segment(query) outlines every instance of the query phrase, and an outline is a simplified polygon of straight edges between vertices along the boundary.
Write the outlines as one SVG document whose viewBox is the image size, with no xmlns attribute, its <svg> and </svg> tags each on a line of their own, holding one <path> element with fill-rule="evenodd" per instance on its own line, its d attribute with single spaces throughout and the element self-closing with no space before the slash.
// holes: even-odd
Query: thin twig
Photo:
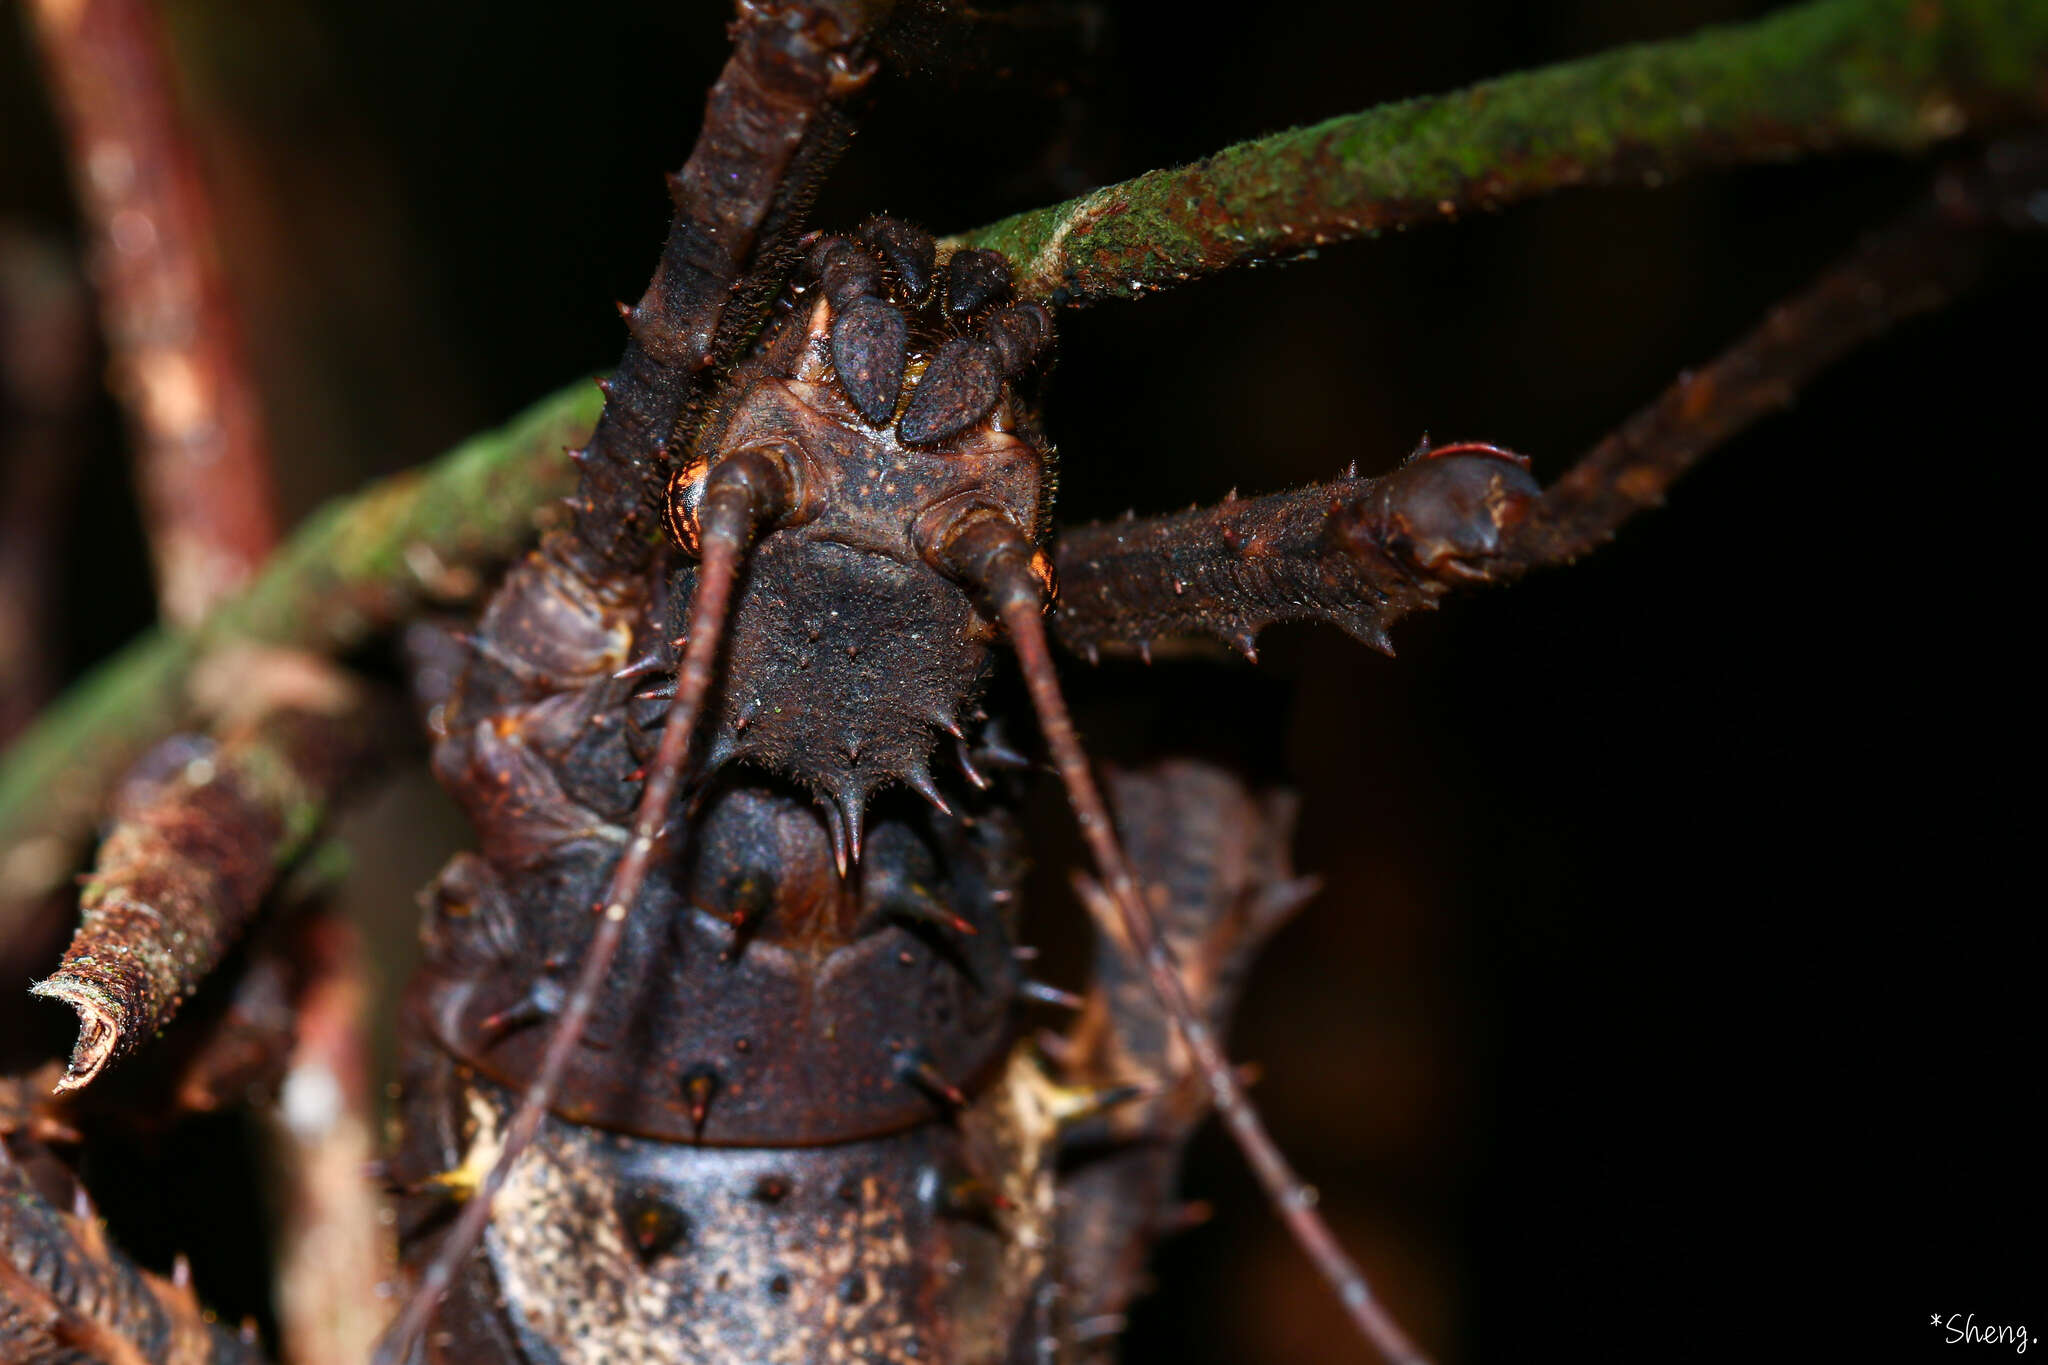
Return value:
<svg viewBox="0 0 2048 1365">
<path fill-rule="evenodd" d="M 1507 204 L 1580 183 L 1655 183 L 1703 166 L 1785 160 L 1823 150 L 1915 151 L 1970 129 L 2040 113 L 2048 98 L 2048 8 L 2005 0 L 1817 0 L 1755 21 L 1504 77 L 1451 94 L 1408 100 L 1237 145 L 1186 167 L 1159 171 L 948 238 L 941 248 L 990 247 L 1010 258 L 1019 293 L 1061 305 L 1131 297 L 1261 260 Z"/>
<path fill-rule="evenodd" d="M 1945 305 L 1979 281 L 1996 240 L 2020 218 L 2011 210 L 2048 192 L 2048 144 L 2038 141 L 1995 145 L 1978 164 L 1944 174 L 1929 202 L 1864 240 L 1849 256 L 1771 311 L 1762 323 L 1711 362 L 1683 375 L 1653 402 L 1630 417 L 1545 491 L 1529 518 L 1506 533 L 1498 577 L 1509 577 L 1539 566 L 1571 562 L 1608 541 L 1626 519 L 1661 504 L 1669 485 L 1709 451 L 1758 420 L 1788 405 L 1820 371 L 1911 317 Z"/>
<path fill-rule="evenodd" d="M 267 437 L 230 295 L 199 161 L 177 101 L 170 53 L 150 0 L 36 0 L 30 6 L 65 128 L 74 183 L 95 240 L 94 269 L 117 394 L 132 414 L 138 479 L 164 617 L 187 626 L 250 579 L 277 543 L 278 527 Z"/>
<path fill-rule="evenodd" d="M 377 1097 L 372 1082 L 368 1025 L 369 987 L 363 943 L 356 927 L 335 914 L 317 912 L 298 933 L 299 953 L 308 976 L 299 1004 L 297 1035 L 274 1119 L 272 1149 L 281 1187 L 275 1283 L 283 1354 L 296 1365 L 361 1365 L 389 1313 L 390 1303 L 377 1290 L 396 1274 L 394 1238 L 379 1220 L 380 1200 L 361 1174 L 378 1153 Z"/>
</svg>

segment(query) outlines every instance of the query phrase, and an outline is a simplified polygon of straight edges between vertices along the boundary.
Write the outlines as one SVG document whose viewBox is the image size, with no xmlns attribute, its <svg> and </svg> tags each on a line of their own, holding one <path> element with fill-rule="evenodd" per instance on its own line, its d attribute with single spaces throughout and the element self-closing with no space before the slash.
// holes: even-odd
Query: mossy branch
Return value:
<svg viewBox="0 0 2048 1365">
<path fill-rule="evenodd" d="M 1628 182 L 1654 184 L 1699 167 L 1787 159 L 1822 150 L 1914 151 L 1967 130 L 2037 116 L 2048 106 L 2048 7 L 2028 0 L 1818 0 L 1764 18 L 1492 80 L 1452 94 L 1408 100 L 1234 146 L 1184 168 L 1161 170 L 947 239 L 946 246 L 993 248 L 1012 259 L 1020 293 L 1062 305 L 1132 297 L 1244 264 L 1509 203 L 1571 185 Z"/>
<path fill-rule="evenodd" d="M 473 597 L 484 570 L 512 555 L 532 538 L 537 511 L 574 490 L 575 472 L 563 449 L 588 435 L 602 400 L 594 385 L 583 381 L 542 400 L 503 427 L 473 438 L 430 465 L 383 481 L 357 495 L 331 503 L 303 524 L 251 585 L 191 631 L 152 630 L 99 667 L 40 718 L 0 760 L 0 908 L 51 889 L 71 871 L 80 846 L 115 779 L 140 752 L 188 717 L 186 679 L 197 661 L 228 642 L 252 641 L 332 654 L 351 648 L 430 601 Z"/>
</svg>

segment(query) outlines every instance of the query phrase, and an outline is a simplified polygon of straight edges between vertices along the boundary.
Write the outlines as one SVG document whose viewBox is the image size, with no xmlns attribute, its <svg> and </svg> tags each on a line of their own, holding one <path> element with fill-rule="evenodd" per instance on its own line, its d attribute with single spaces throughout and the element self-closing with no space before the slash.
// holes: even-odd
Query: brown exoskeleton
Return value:
<svg viewBox="0 0 2048 1365">
<path fill-rule="evenodd" d="M 633 340 L 588 450 L 574 533 L 558 535 L 514 574 L 484 614 L 473 660 L 447 705 L 436 768 L 477 824 L 481 858 L 464 855 L 444 875 L 415 1017 L 432 1041 L 412 1065 L 412 1117 L 402 1180 L 434 1178 L 444 1166 L 482 1183 L 423 1269 L 422 1287 L 389 1339 L 401 1359 L 445 1290 L 456 1291 L 453 1360 L 547 1321 L 542 1337 L 569 1353 L 643 1350 L 656 1321 L 688 1320 L 667 1351 L 810 1357 L 831 1337 L 876 1359 L 1025 1360 L 1073 1349 L 1058 1324 L 1028 1310 L 1062 1285 L 1048 1262 L 1050 1132 L 995 1122 L 1006 1141 L 975 1141 L 983 1100 L 1001 1110 L 1026 1059 L 1002 1071 L 1019 981 L 1007 948 L 1017 855 L 977 755 L 992 643 L 1007 638 L 1101 875 L 1101 899 L 1234 1134 L 1359 1324 L 1392 1359 L 1416 1354 L 1367 1291 L 1245 1100 L 1201 1006 L 1162 941 L 1065 710 L 1042 619 L 1056 592 L 1048 544 L 1053 450 L 1038 420 L 1034 393 L 1053 341 L 1044 307 L 1014 300 L 1005 260 L 990 251 L 939 257 L 918 229 L 885 217 L 849 235 L 804 238 L 805 264 L 749 341 L 722 310 L 785 185 L 764 172 L 752 222 L 705 186 L 747 149 L 750 168 L 799 163 L 863 80 L 857 25 L 833 8 L 745 13 L 695 155 L 672 184 L 679 212 L 662 267 L 646 297 L 623 312 Z M 1072 640 L 1124 644 L 1193 626 L 1249 647 L 1251 634 L 1285 615 L 1336 618 L 1370 639 L 1384 613 L 1484 578 L 1504 532 L 1527 514 L 1537 491 L 1521 460 L 1490 448 L 1453 447 L 1381 479 L 1200 520 L 1129 529 L 1156 539 L 1138 568 L 1104 568 L 1113 551 L 1080 541 L 1062 623 Z M 959 1276 L 973 1230 L 932 1217 L 948 1186 L 1038 1191 L 1009 1201 L 1005 1236 L 982 1254 L 1002 1271 Z M 643 1263 L 562 1308 L 565 1287 L 604 1261 L 573 1211 L 622 1218 Z M 931 812 L 868 825 L 870 804 L 894 787 L 921 795 Z M 653 554 L 638 531 L 659 485 L 677 565 Z M 794 1194 L 816 1210 L 795 1243 L 766 1252 Z M 537 1139 L 550 1171 L 510 1185 L 517 1213 L 492 1202 Z M 670 1258 L 692 1229 L 719 1228 L 730 1248 Z M 559 1119 L 620 1133 L 628 1156 L 557 1124 Z M 960 779 L 942 784 L 930 768 L 950 746 Z M 465 1259 L 487 1226 L 489 1268 Z"/>
<path fill-rule="evenodd" d="M 1208 1094 L 1355 1317 L 1391 1356 L 1410 1356 L 1274 1151 L 1215 1042 L 1247 955 L 1307 890 L 1286 872 L 1287 810 L 1204 768 L 1177 766 L 1095 784 L 1052 674 L 1048 635 L 1084 655 L 1206 635 L 1247 653 L 1273 620 L 1327 620 L 1378 646 L 1400 612 L 1586 549 L 1714 437 L 1717 403 L 1764 405 L 1736 365 L 1709 371 L 1546 495 L 1512 453 L 1476 443 L 1421 449 L 1396 472 L 1157 518 L 1055 531 L 1052 452 L 1036 399 L 1051 359 L 1052 314 L 1015 297 L 1005 261 L 879 217 L 842 236 L 802 235 L 803 207 L 871 73 L 870 6 L 745 6 L 699 149 L 674 183 L 677 223 L 590 444 L 572 522 L 511 572 L 468 641 L 462 676 L 436 701 L 435 766 L 478 834 L 431 888 L 425 968 L 406 1016 L 402 1236 L 418 1288 L 386 1351 L 449 1360 L 769 1359 L 1074 1360 L 1109 1350 L 1150 1243 L 1169 1223 L 1173 1163 Z M 1025 978 L 1014 946 L 1022 857 L 1013 821 L 1023 760 L 1001 740 L 986 683 L 1014 656 L 1100 874 L 1083 892 L 1105 935 L 1089 997 L 1068 1034 L 1022 1038 L 1022 1002 L 1082 1003 Z M 1837 289 L 1818 316 L 1853 333 L 1867 289 Z M 23 1235 L 56 1242 L 70 1233 L 47 1219 Z"/>
</svg>

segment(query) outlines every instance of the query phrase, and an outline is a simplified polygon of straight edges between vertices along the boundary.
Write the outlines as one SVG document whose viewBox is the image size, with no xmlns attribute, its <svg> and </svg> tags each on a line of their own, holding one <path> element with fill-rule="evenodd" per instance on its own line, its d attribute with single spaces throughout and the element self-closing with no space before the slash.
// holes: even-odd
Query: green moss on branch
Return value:
<svg viewBox="0 0 2048 1365">
<path fill-rule="evenodd" d="M 1819 150 L 1858 148 L 1911 151 L 1969 128 L 2037 115 L 2048 105 L 2048 6 L 2028 0 L 1820 0 L 1763 19 L 1501 78 L 1447 95 L 1409 100 L 1241 144 L 1184 168 L 1158 171 L 949 239 L 949 245 L 995 248 L 1013 260 L 1021 293 L 1060 304 L 1128 297 L 1245 263 L 1516 201 L 1576 183 L 1656 182 L 1701 166 L 1784 159 Z"/>
<path fill-rule="evenodd" d="M 477 436 L 422 469 L 398 475 L 321 509 L 292 536 L 249 587 L 189 632 L 151 631 L 100 666 L 39 719 L 0 760 L 0 934 L 7 928 L 4 906 L 50 890 L 67 875 L 112 783 L 137 754 L 187 718 L 186 678 L 198 660 L 229 641 L 254 641 L 334 654 L 413 613 L 425 601 L 472 595 L 484 569 L 510 556 L 532 537 L 537 510 L 574 490 L 575 472 L 562 450 L 587 435 L 602 401 L 594 385 L 584 381 L 543 400 L 499 429 Z"/>
</svg>

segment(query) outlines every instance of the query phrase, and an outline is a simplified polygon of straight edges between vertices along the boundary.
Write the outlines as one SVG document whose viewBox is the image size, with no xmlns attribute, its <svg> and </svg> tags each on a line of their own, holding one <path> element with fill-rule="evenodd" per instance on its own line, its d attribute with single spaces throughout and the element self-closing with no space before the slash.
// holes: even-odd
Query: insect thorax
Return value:
<svg viewBox="0 0 2048 1365">
<path fill-rule="evenodd" d="M 688 463 L 670 483 L 670 527 L 679 545 L 695 549 L 695 509 L 711 469 L 740 451 L 770 451 L 794 477 L 796 508 L 754 546 L 735 604 L 722 679 L 701 733 L 706 773 L 737 762 L 776 772 L 824 798 L 836 845 L 857 859 L 864 808 L 877 791 L 899 783 L 932 795 L 931 758 L 942 737 L 969 725 L 989 662 L 990 620 L 965 590 L 931 566 L 922 550 L 936 527 L 971 510 L 991 509 L 1027 529 L 1042 526 L 1051 489 L 1050 453 L 1037 420 L 1031 389 L 1051 340 L 1050 316 L 1036 304 L 1010 304 L 1007 269 L 990 253 L 961 252 L 935 270 L 929 236 L 880 218 L 853 237 L 820 237 L 752 355 L 736 371 Z M 682 567 L 670 592 L 677 631 L 694 586 L 695 565 Z"/>
</svg>

